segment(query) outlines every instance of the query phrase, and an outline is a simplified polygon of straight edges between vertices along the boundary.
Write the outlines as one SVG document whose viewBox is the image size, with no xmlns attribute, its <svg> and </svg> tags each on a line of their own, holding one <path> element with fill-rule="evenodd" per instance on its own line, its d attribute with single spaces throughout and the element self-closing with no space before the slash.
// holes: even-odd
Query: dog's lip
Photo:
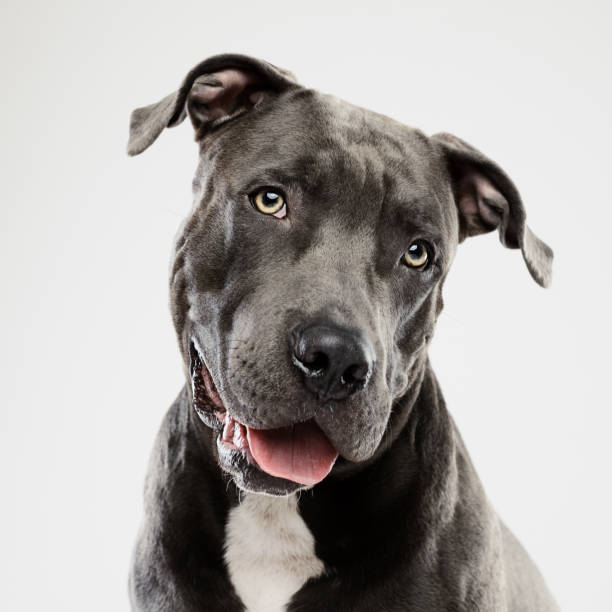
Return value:
<svg viewBox="0 0 612 612">
<path fill-rule="evenodd" d="M 189 347 L 190 353 L 190 374 L 192 390 L 192 396 L 193 406 L 200 419 L 208 426 L 216 430 L 222 429 L 215 415 L 215 411 L 226 411 L 224 407 L 205 362 L 201 352 L 198 348 L 194 340 L 192 340 Z"/>
<path fill-rule="evenodd" d="M 193 338 L 190 347 L 190 373 L 192 386 L 193 406 L 200 419 L 207 425 L 219 433 L 219 441 L 227 450 L 244 451 L 248 449 L 248 445 L 245 446 L 246 436 L 246 425 L 233 418 L 224 404 L 213 380 L 209 369 L 205 362 L 202 352 Z M 251 457 L 247 455 L 248 461 L 253 462 Z"/>
</svg>

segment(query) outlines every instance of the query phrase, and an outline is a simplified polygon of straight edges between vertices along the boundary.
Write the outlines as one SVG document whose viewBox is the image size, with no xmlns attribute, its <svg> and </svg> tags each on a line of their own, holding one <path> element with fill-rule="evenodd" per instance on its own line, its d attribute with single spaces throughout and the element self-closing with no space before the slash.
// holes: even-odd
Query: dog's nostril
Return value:
<svg viewBox="0 0 612 612">
<path fill-rule="evenodd" d="M 350 365 L 343 373 L 341 378 L 342 382 L 348 385 L 357 385 L 365 382 L 368 376 L 369 370 L 368 366 L 365 364 Z"/>
<path fill-rule="evenodd" d="M 315 351 L 317 352 L 303 355 L 305 356 L 299 360 L 310 370 L 314 373 L 322 372 L 328 369 L 329 361 L 328 357 L 323 353 L 319 351 Z"/>
</svg>

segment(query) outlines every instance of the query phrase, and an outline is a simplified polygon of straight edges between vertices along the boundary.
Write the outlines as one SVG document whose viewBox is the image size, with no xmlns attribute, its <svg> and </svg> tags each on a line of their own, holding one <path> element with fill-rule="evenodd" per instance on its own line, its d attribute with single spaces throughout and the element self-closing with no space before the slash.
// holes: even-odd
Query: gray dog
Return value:
<svg viewBox="0 0 612 612">
<path fill-rule="evenodd" d="M 298 85 L 292 74 L 262 61 L 239 55 L 220 55 L 200 63 L 186 77 L 177 92 L 132 114 L 128 152 L 134 156 L 149 147 L 166 127 L 175 126 L 189 115 L 201 153 L 193 185 L 194 207 L 179 231 L 171 269 L 171 307 L 188 381 L 167 414 L 154 447 L 145 491 L 145 517 L 135 550 L 130 582 L 132 608 L 143 611 L 285 611 L 538 612 L 558 610 L 540 575 L 525 551 L 491 509 L 463 442 L 447 410 L 426 353 L 442 305 L 442 288 L 459 241 L 497 229 L 504 246 L 520 250 L 532 277 L 544 287 L 551 279 L 552 251 L 529 230 L 518 190 L 501 168 L 473 147 L 449 134 L 426 135 L 386 117 Z"/>
</svg>

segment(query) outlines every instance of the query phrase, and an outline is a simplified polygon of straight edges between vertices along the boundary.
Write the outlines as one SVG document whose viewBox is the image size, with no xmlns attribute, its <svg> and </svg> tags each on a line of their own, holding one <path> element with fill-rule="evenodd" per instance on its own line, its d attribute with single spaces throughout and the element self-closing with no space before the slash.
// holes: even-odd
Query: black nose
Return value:
<svg viewBox="0 0 612 612">
<path fill-rule="evenodd" d="M 316 323 L 303 328 L 295 328 L 292 333 L 293 352 L 292 357 L 294 363 L 303 373 L 306 386 L 321 400 L 331 399 L 340 400 L 345 398 L 366 386 L 373 370 L 374 362 L 374 350 L 372 344 L 361 331 L 350 329 L 327 323 Z"/>
</svg>

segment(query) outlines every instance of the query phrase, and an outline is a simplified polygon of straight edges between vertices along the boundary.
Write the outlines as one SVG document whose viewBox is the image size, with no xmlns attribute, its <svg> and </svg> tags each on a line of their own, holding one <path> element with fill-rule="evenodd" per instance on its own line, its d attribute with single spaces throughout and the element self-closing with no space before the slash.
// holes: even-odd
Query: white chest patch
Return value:
<svg viewBox="0 0 612 612">
<path fill-rule="evenodd" d="M 315 539 L 298 512 L 296 496 L 274 497 L 247 493 L 241 503 L 230 511 L 225 534 L 225 558 L 231 580 L 239 596 L 249 612 L 284 612 L 286 604 L 308 579 L 322 574 L 324 570 L 323 562 L 315 556 Z"/>
</svg>

